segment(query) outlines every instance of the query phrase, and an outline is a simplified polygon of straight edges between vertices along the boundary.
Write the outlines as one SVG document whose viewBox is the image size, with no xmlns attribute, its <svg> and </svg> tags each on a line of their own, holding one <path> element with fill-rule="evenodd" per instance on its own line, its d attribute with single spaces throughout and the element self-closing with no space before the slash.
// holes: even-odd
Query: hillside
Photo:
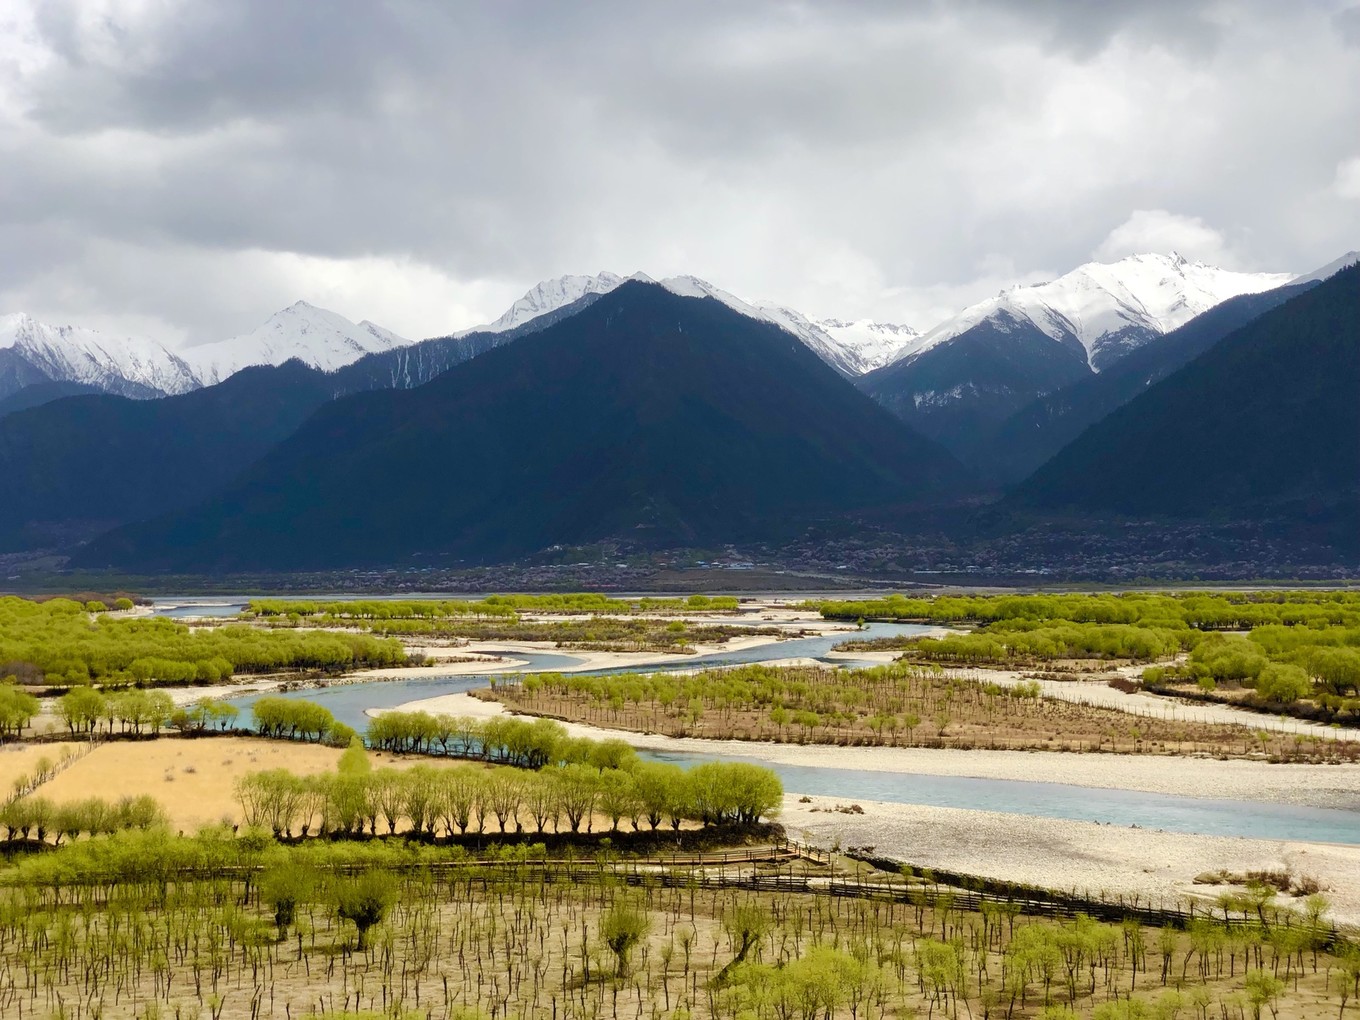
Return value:
<svg viewBox="0 0 1360 1020">
<path fill-rule="evenodd" d="M 283 366 L 246 369 L 220 385 L 152 401 L 102 394 L 67 397 L 0 417 L 0 476 L 6 479 L 6 497 L 0 501 L 0 551 L 52 546 L 86 538 L 109 527 L 189 505 L 222 486 L 291 432 L 333 393 L 331 380 L 293 361 Z"/>
<path fill-rule="evenodd" d="M 1315 284 L 1310 282 L 1232 298 L 1209 310 L 1155 342 L 1140 347 L 1099 374 L 1086 376 L 1021 408 L 976 444 L 970 463 L 986 476 L 1010 484 L 1027 477 L 1086 429 L 1212 347 L 1221 339 Z"/>
<path fill-rule="evenodd" d="M 627 282 L 561 322 L 459 365 L 417 390 L 364 393 L 333 402 L 221 494 L 192 510 L 105 535 L 76 557 L 79 564 L 144 569 L 304 568 L 510 558 L 557 546 L 618 537 L 640 545 L 700 545 L 797 533 L 809 520 L 940 495 L 964 485 L 963 469 L 941 449 L 899 425 L 783 329 L 736 314 L 717 300 L 680 297 L 655 284 Z"/>
</svg>

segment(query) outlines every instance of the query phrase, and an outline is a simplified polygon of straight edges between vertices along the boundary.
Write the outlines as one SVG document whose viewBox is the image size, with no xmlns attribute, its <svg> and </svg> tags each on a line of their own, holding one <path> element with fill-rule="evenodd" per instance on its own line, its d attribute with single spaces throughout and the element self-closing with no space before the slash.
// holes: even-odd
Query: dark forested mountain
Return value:
<svg viewBox="0 0 1360 1020">
<path fill-rule="evenodd" d="M 85 383 L 65 381 L 35 383 L 23 386 L 0 399 L 0 419 L 13 412 L 41 406 L 64 397 L 105 392 L 98 387 Z"/>
<path fill-rule="evenodd" d="M 140 400 L 104 394 L 67 397 L 0 418 L 0 474 L 6 494 L 0 501 L 0 551 L 49 546 L 87 537 L 105 528 L 194 503 L 220 487 L 291 432 L 334 393 L 332 379 L 295 361 L 282 366 L 245 369 L 219 385 L 156 400 Z"/>
<path fill-rule="evenodd" d="M 795 337 L 773 325 L 743 317 L 715 300 L 679 297 L 656 285 L 630 281 L 557 324 L 452 368 L 417 390 L 367 392 L 332 402 L 219 495 L 192 510 L 120 529 L 94 542 L 77 557 L 81 564 L 139 569 L 300 568 L 427 562 L 442 557 L 502 559 L 553 546 L 620 536 L 642 544 L 691 545 L 793 534 L 811 518 L 911 501 L 961 486 L 964 472 L 946 452 L 907 429 L 840 377 Z"/>
<path fill-rule="evenodd" d="M 972 459 L 981 445 L 1007 418 L 1041 394 L 1053 392 L 1091 375 L 1086 352 L 1079 342 L 1062 343 L 1053 339 L 1028 320 L 1001 310 L 947 341 L 860 377 L 856 385 L 912 427 L 945 446 L 965 462 Z"/>
<path fill-rule="evenodd" d="M 6 479 L 7 498 L 0 502 L 0 552 L 47 547 L 87 538 L 107 528 L 190 505 L 216 490 L 297 428 L 320 405 L 338 396 L 373 389 L 415 387 L 485 351 L 537 331 L 588 306 L 594 295 L 511 330 L 437 339 L 369 355 L 329 375 L 296 361 L 243 369 L 220 383 L 180 395 L 148 400 L 99 393 L 85 383 L 59 382 L 29 384 L 0 401 L 0 476 Z M 84 393 L 80 399 L 59 399 Z"/>
<path fill-rule="evenodd" d="M 1304 522 L 1316 514 L 1347 521 L 1353 515 L 1360 481 L 1360 268 L 1349 268 L 1249 323 L 1082 434 L 1020 486 L 1009 501 L 1013 506 L 1103 514 L 1236 517 L 1282 516 Z M 1360 529 L 1351 541 L 1360 544 Z"/>
<path fill-rule="evenodd" d="M 982 436 L 972 451 L 969 463 L 987 477 L 1009 484 L 1025 478 L 1085 430 L 1148 388 L 1199 356 L 1227 335 L 1314 285 L 1316 281 L 1228 299 L 1153 343 L 1141 346 L 1097 375 L 1085 374 L 1078 380 L 1027 405 L 997 425 L 993 433 Z"/>
</svg>

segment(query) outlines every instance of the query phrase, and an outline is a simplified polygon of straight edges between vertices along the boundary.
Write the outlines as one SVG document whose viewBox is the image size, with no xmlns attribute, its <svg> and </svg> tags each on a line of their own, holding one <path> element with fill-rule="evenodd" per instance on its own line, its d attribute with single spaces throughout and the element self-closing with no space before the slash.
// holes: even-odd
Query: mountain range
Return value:
<svg viewBox="0 0 1360 1020">
<path fill-rule="evenodd" d="M 1228 298 L 1187 319 L 1213 292 L 1263 284 L 1167 255 L 1083 268 L 1049 284 L 1009 292 L 959 316 L 958 332 L 808 318 L 780 306 L 749 304 L 694 277 L 568 277 L 541 284 L 488 326 L 417 343 L 300 303 L 236 343 L 201 352 L 177 394 L 147 400 L 152 383 L 124 380 L 130 393 L 97 392 L 110 380 L 88 370 L 107 342 L 82 330 L 51 333 L 15 316 L 10 348 L 26 356 L 61 346 L 89 352 L 84 379 L 32 382 L 0 399 L 0 474 L 8 483 L 0 514 L 0 551 L 63 548 L 87 566 L 200 570 L 468 562 L 516 558 L 607 539 L 648 547 L 794 540 L 837 520 L 841 532 L 855 520 L 909 536 L 931 514 L 967 546 L 970 528 L 1012 529 L 1011 517 L 1111 520 L 1126 514 L 1194 518 L 1220 511 L 1308 524 L 1333 549 L 1353 516 L 1353 467 L 1344 437 L 1288 462 L 1288 444 L 1346 429 L 1353 340 L 1342 326 L 1359 291 L 1355 252 L 1314 273 Z M 1008 392 L 1012 402 L 949 402 L 920 426 L 874 384 L 920 364 L 970 369 L 958 391 Z M 1244 482 L 1197 491 L 1194 452 L 1202 431 L 1213 466 Z M 1216 419 L 1253 440 L 1245 452 L 1187 412 L 1190 405 L 1212 408 Z M 1019 484 L 986 522 L 970 523 L 997 480 Z M 140 379 L 167 382 L 178 363 L 147 356 Z M 1239 421 L 1233 388 L 1251 387 L 1253 424 Z M 201 386 L 199 374 L 214 366 L 225 381 Z M 1161 498 L 1167 484 L 1199 497 Z M 251 358 L 284 363 L 230 370 Z M 1239 462 L 1257 452 L 1269 469 Z M 1245 343 L 1253 358 L 1229 357 Z"/>
<path fill-rule="evenodd" d="M 870 320 L 816 319 L 775 303 L 746 301 L 695 276 L 675 276 L 658 281 L 667 289 L 682 296 L 709 296 L 750 317 L 774 323 L 792 333 L 845 377 L 854 379 L 896 413 L 962 453 L 968 453 L 968 427 L 960 428 L 956 418 L 975 419 L 977 406 L 984 403 L 993 417 L 1099 370 L 1206 309 L 1236 294 L 1263 290 L 1292 279 L 1285 274 L 1236 274 L 1172 256 L 1148 255 L 1106 265 L 1091 263 L 1048 284 L 1016 288 L 966 309 L 923 334 L 909 326 Z M 76 392 L 105 392 L 140 398 L 172 395 L 220 382 L 249 365 L 280 365 L 293 357 L 323 371 L 337 371 L 368 355 L 415 347 L 415 343 L 367 320 L 356 323 L 327 310 L 300 301 L 274 315 L 256 329 L 230 339 L 177 349 L 143 338 L 112 338 L 81 327 L 52 326 L 19 314 L 0 319 L 0 414 Z M 443 365 L 455 346 L 448 341 L 469 339 L 468 349 L 478 354 L 497 343 L 490 337 L 517 335 L 527 324 L 551 315 L 541 326 L 630 280 L 651 281 L 644 273 L 625 277 L 606 272 L 591 276 L 565 276 L 536 285 L 492 323 L 425 342 L 445 341 L 434 360 Z M 428 350 L 408 360 L 418 364 L 431 356 Z"/>
</svg>

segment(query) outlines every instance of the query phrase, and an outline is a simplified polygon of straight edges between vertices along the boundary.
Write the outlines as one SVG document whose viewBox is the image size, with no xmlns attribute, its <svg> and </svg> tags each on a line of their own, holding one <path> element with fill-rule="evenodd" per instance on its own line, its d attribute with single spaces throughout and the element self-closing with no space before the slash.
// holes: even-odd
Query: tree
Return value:
<svg viewBox="0 0 1360 1020">
<path fill-rule="evenodd" d="M 11 735 L 17 737 L 21 735 L 22 731 L 40 711 L 40 703 L 36 697 L 7 684 L 0 687 L 0 736 Z"/>
<path fill-rule="evenodd" d="M 628 900 L 619 900 L 603 915 L 600 925 L 600 938 L 615 957 L 616 962 L 615 975 L 618 979 L 627 976 L 630 955 L 635 947 L 646 935 L 650 927 L 649 918 L 636 904 Z"/>
<path fill-rule="evenodd" d="M 358 935 L 357 948 L 362 951 L 368 948 L 368 934 L 371 928 L 382 921 L 397 895 L 396 882 L 389 873 L 373 870 L 354 878 L 344 879 L 337 883 L 334 893 L 338 917 L 355 923 Z"/>
<path fill-rule="evenodd" d="M 1257 680 L 1256 689 L 1258 695 L 1265 700 L 1281 704 L 1290 704 L 1311 694 L 1313 686 L 1306 671 L 1302 668 L 1292 664 L 1272 662 L 1263 667 Z"/>
<path fill-rule="evenodd" d="M 295 860 L 291 856 L 268 869 L 261 875 L 259 887 L 262 901 L 272 908 L 280 942 L 287 938 L 288 931 L 294 921 L 298 904 L 305 902 L 313 895 L 317 882 L 317 876 L 311 868 Z"/>
<path fill-rule="evenodd" d="M 57 700 L 57 712 L 72 733 L 88 732 L 92 734 L 106 712 L 106 700 L 100 692 L 88 687 L 80 687 L 70 691 Z"/>
<path fill-rule="evenodd" d="M 773 927 L 773 919 L 767 910 L 759 903 L 742 900 L 732 907 L 722 916 L 722 928 L 731 941 L 735 951 L 734 957 L 722 970 L 717 977 L 717 983 L 721 984 L 731 970 L 744 962 L 750 952 Z"/>
</svg>

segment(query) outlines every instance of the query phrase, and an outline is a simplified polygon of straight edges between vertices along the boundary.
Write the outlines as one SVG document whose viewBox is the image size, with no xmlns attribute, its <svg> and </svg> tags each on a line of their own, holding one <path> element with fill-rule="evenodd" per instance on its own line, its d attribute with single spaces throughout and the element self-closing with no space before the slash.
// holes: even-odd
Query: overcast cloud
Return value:
<svg viewBox="0 0 1360 1020">
<path fill-rule="evenodd" d="M 1087 260 L 1169 248 L 1237 269 L 1307 271 L 1360 244 L 1360 6 L 1355 0 L 1083 2 L 1079 0 L 956 0 L 952 2 L 436 2 L 327 0 L 10 0 L 0 21 L 0 310 L 189 343 L 240 333 L 299 297 L 419 338 L 490 320 L 537 280 L 566 273 L 694 273 L 747 298 L 776 300 L 817 316 L 872 317 L 924 327 L 1009 283 L 1049 278 Z"/>
</svg>

